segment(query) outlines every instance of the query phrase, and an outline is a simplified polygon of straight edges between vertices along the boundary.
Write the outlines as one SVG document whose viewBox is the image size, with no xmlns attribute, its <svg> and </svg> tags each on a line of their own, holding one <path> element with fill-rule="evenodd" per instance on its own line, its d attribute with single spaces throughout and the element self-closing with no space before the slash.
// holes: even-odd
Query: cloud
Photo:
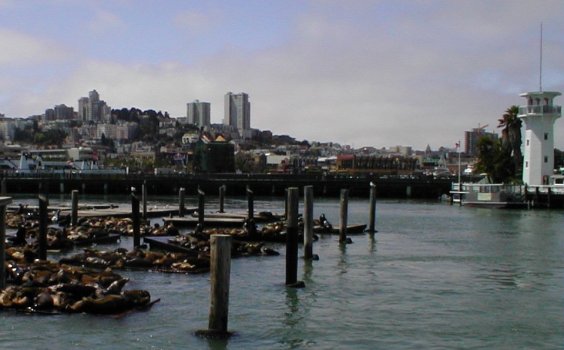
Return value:
<svg viewBox="0 0 564 350">
<path fill-rule="evenodd" d="M 173 23 L 176 27 L 180 29 L 187 30 L 191 34 L 199 34 L 207 31 L 214 27 L 214 23 L 217 23 L 220 19 L 215 16 L 198 11 L 183 11 L 177 14 L 173 19 Z"/>
<path fill-rule="evenodd" d="M 0 65 L 19 66 L 24 66 L 60 60 L 64 57 L 58 49 L 58 45 L 45 38 L 34 37 L 23 33 L 5 29 L 0 29 Z"/>
<path fill-rule="evenodd" d="M 162 60 L 148 64 L 95 59 L 78 60 L 70 73 L 55 80 L 40 95 L 34 90 L 9 101 L 10 108 L 37 113 L 54 104 L 63 103 L 76 107 L 78 98 L 94 88 L 113 108 L 134 107 L 167 111 L 174 117 L 186 115 L 186 103 L 198 99 L 211 102 L 212 122 L 221 124 L 223 116 L 223 96 L 227 91 L 249 93 L 251 102 L 251 123 L 253 127 L 272 130 L 275 134 L 288 134 L 300 139 L 336 142 L 361 146 L 377 146 L 410 145 L 423 150 L 428 143 L 434 148 L 452 145 L 463 138 L 465 130 L 487 124 L 493 129 L 499 117 L 510 105 L 524 103 L 518 93 L 538 88 L 538 25 L 543 18 L 545 26 L 546 89 L 564 91 L 564 47 L 560 35 L 564 29 L 557 15 L 564 12 L 564 2 L 530 2 L 501 1 L 494 3 L 483 1 L 457 1 L 353 2 L 344 6 L 334 1 L 317 1 L 294 16 L 285 39 L 276 41 L 276 45 L 241 51 L 236 44 L 223 47 L 221 51 L 191 60 L 189 64 L 169 51 Z M 174 23 L 193 32 L 224 29 L 216 22 L 210 23 L 211 12 L 189 12 L 178 14 Z M 562 148 L 564 144 L 564 122 L 558 120 L 556 145 Z"/>
<path fill-rule="evenodd" d="M 101 34 L 110 33 L 116 31 L 120 31 L 126 28 L 125 22 L 117 15 L 111 12 L 107 11 L 100 10 L 96 10 L 93 17 L 88 24 L 88 28 L 92 33 L 97 34 Z"/>
</svg>

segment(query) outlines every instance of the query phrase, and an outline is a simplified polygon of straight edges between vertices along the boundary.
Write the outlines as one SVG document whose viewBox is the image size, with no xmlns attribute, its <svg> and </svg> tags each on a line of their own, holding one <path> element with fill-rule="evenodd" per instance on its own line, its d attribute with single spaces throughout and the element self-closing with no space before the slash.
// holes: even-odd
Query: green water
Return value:
<svg viewBox="0 0 564 350">
<path fill-rule="evenodd" d="M 379 201 L 377 205 L 377 234 L 372 238 L 367 235 L 352 236 L 353 244 L 341 246 L 336 236 L 323 236 L 313 246 L 321 260 L 309 263 L 299 260 L 298 279 L 305 281 L 306 288 L 296 290 L 285 288 L 285 266 L 284 245 L 274 245 L 282 256 L 238 259 L 232 260 L 229 329 L 237 334 L 226 341 L 210 341 L 194 336 L 195 330 L 207 328 L 209 305 L 209 275 L 179 275 L 142 272 L 119 272 L 131 279 L 125 288 L 149 290 L 153 299 L 162 299 L 152 309 L 118 318 L 87 315 L 33 316 L 0 312 L 0 344 L 7 349 L 368 349 L 556 349 L 564 347 L 564 250 L 563 213 L 559 211 L 537 210 L 504 210 L 457 207 L 436 202 Z M 352 199 L 349 205 L 349 223 L 368 223 L 368 201 Z M 325 214 L 334 224 L 338 224 L 338 200 L 316 200 L 315 215 Z M 260 199 L 255 204 L 256 210 L 266 209 L 278 211 L 284 205 L 280 199 Z M 245 200 L 230 200 L 228 208 L 245 208 Z M 159 203 L 175 203 L 174 198 L 161 198 Z M 121 246 L 131 247 L 132 241 L 125 238 Z"/>
</svg>

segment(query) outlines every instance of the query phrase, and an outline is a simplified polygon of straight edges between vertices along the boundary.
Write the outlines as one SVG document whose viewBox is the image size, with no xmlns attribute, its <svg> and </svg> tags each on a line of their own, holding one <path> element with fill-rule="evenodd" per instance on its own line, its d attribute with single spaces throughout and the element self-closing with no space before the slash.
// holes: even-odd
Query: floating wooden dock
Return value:
<svg viewBox="0 0 564 350">
<path fill-rule="evenodd" d="M 198 256 L 198 252 L 194 250 L 184 247 L 174 243 L 172 243 L 169 241 L 175 237 L 173 236 L 160 236 L 156 237 L 155 236 L 151 237 L 144 237 L 143 239 L 144 243 L 149 245 L 151 249 L 164 250 L 162 251 L 178 252 L 187 254 L 191 256 Z"/>
<path fill-rule="evenodd" d="M 240 218 L 218 217 L 204 217 L 204 227 L 224 228 L 227 227 L 242 227 L 246 219 Z M 178 227 L 196 227 L 200 220 L 196 217 L 186 216 L 182 217 L 176 216 L 171 217 L 163 217 L 164 224 L 172 224 Z"/>
</svg>

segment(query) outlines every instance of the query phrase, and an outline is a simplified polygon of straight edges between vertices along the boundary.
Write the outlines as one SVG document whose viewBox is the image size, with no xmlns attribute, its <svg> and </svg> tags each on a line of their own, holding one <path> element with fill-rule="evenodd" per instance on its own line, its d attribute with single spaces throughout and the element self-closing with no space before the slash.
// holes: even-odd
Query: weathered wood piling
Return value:
<svg viewBox="0 0 564 350">
<path fill-rule="evenodd" d="M 231 235 L 215 234 L 210 236 L 210 282 L 211 286 L 210 291 L 210 304 L 208 330 L 201 330 L 196 332 L 197 335 L 208 337 L 221 338 L 229 337 L 228 326 L 229 295 L 230 283 L 231 251 L 232 239 Z"/>
<path fill-rule="evenodd" d="M 140 202 L 135 193 L 135 189 L 132 187 L 131 197 L 132 213 L 133 235 L 133 242 L 134 250 L 140 246 L 140 214 L 139 210 Z"/>
<path fill-rule="evenodd" d="M 304 282 L 297 282 L 298 256 L 298 218 L 299 196 L 299 190 L 297 187 L 288 188 L 288 204 L 287 223 L 286 228 L 287 232 L 286 237 L 286 286 L 293 287 L 304 287 Z"/>
<path fill-rule="evenodd" d="M 182 186 L 179 190 L 179 217 L 184 217 L 185 209 L 185 188 L 183 187 Z"/>
<path fill-rule="evenodd" d="M 47 216 L 48 198 L 43 195 L 39 195 L 39 230 L 38 245 L 39 253 L 38 255 L 40 260 L 47 260 Z"/>
<path fill-rule="evenodd" d="M 9 197 L 0 197 L 0 266 L 5 266 L 5 234 L 6 212 L 6 206 L 12 202 L 12 199 Z M 6 268 L 0 268 L 0 289 L 4 289 L 6 285 Z"/>
<path fill-rule="evenodd" d="M 247 219 L 249 220 L 253 220 L 254 218 L 254 195 L 252 190 L 247 186 L 246 190 L 247 198 L 248 210 Z"/>
<path fill-rule="evenodd" d="M 145 219 L 147 218 L 147 185 L 145 180 L 142 185 L 142 218 Z"/>
<path fill-rule="evenodd" d="M 313 258 L 313 186 L 304 186 L 304 211 L 303 215 L 304 225 L 304 259 L 308 260 Z"/>
<path fill-rule="evenodd" d="M 202 190 L 198 189 L 198 229 L 200 232 L 203 231 L 204 227 L 205 213 L 205 194 Z"/>
<path fill-rule="evenodd" d="M 71 193 L 71 223 L 72 227 L 77 225 L 78 215 L 78 197 L 79 191 L 77 190 L 72 190 Z"/>
<path fill-rule="evenodd" d="M 347 234 L 348 214 L 348 199 L 349 191 L 346 189 L 342 189 L 340 197 L 340 215 L 339 238 L 339 243 L 347 243 L 347 239 L 346 234 Z"/>
<path fill-rule="evenodd" d="M 219 213 L 224 213 L 224 204 L 225 198 L 226 186 L 225 185 L 221 185 L 219 188 Z"/>
<path fill-rule="evenodd" d="M 369 228 L 368 230 L 369 234 L 374 234 L 376 231 L 375 227 L 376 215 L 376 186 L 375 184 L 371 182 L 370 185 L 370 189 L 369 202 L 370 200 L 369 209 Z"/>
</svg>

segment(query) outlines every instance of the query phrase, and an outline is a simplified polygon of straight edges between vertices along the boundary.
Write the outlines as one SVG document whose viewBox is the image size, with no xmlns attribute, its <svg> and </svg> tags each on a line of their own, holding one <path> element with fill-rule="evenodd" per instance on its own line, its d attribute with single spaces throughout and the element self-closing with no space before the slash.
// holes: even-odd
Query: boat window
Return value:
<svg viewBox="0 0 564 350">
<path fill-rule="evenodd" d="M 528 138 L 526 141 L 526 146 L 529 146 L 530 142 L 530 141 Z"/>
<path fill-rule="evenodd" d="M 525 163 L 525 168 L 528 168 L 529 165 L 527 164 L 529 164 L 527 160 Z"/>
<path fill-rule="evenodd" d="M 548 140 L 548 133 L 544 133 L 544 140 Z"/>
<path fill-rule="evenodd" d="M 547 163 L 548 162 L 548 158 L 546 155 L 544 158 L 544 162 Z"/>
</svg>

